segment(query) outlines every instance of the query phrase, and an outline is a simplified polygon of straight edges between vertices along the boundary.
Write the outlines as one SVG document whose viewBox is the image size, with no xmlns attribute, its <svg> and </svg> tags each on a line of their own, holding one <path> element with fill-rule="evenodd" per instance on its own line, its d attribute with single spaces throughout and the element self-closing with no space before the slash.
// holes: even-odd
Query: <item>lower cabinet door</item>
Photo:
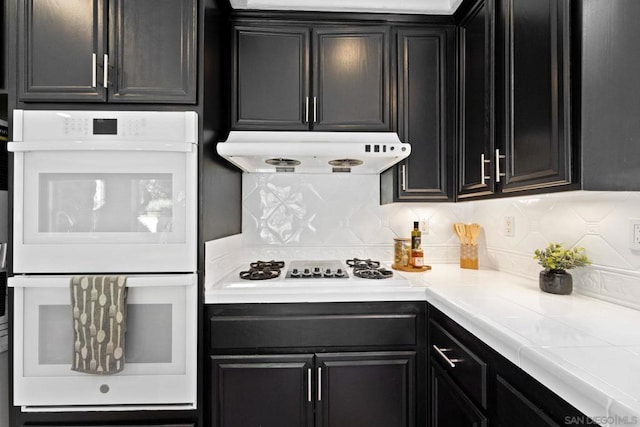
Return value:
<svg viewBox="0 0 640 427">
<path fill-rule="evenodd" d="M 559 424 L 550 419 L 544 412 L 544 411 L 532 402 L 503 378 L 498 374 L 496 384 L 496 415 L 497 427 L 508 427 L 516 425 L 522 427 L 559 427 Z"/>
<path fill-rule="evenodd" d="M 433 360 L 431 366 L 431 427 L 487 427 L 487 418 L 477 409 L 473 403 L 463 392 Z"/>
<path fill-rule="evenodd" d="M 211 356 L 212 412 L 212 425 L 216 427 L 298 427 L 313 426 L 313 401 L 310 382 L 313 364 L 313 355 L 300 354 L 296 355 Z"/>
<path fill-rule="evenodd" d="M 409 352 L 316 353 L 317 396 L 316 413 L 318 427 L 404 427 L 415 426 L 415 352 Z"/>
</svg>

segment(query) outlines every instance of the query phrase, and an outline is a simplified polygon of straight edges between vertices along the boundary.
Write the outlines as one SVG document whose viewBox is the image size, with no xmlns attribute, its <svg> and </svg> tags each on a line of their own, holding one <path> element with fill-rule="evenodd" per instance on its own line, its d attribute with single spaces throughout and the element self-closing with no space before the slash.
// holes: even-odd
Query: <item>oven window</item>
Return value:
<svg viewBox="0 0 640 427">
<path fill-rule="evenodd" d="M 127 304 L 127 329 L 125 337 L 125 358 L 126 364 L 146 363 L 172 363 L 172 304 Z M 39 305 L 38 337 L 38 365 L 71 365 L 71 359 L 73 355 L 73 348 L 72 313 L 70 305 Z"/>
<path fill-rule="evenodd" d="M 126 173 L 40 173 L 39 178 L 39 200 L 38 231 L 42 233 L 98 233 L 103 232 L 148 233 L 173 232 L 173 190 L 172 174 Z"/>
</svg>

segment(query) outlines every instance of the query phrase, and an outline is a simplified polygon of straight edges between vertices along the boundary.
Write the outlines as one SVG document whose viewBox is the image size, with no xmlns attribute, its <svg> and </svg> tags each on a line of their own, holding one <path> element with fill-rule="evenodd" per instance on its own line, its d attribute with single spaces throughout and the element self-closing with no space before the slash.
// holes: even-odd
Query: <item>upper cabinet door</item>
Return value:
<svg viewBox="0 0 640 427">
<path fill-rule="evenodd" d="M 309 130 L 311 101 L 309 97 L 309 32 L 308 28 L 236 26 L 234 30 L 234 49 L 232 71 L 232 85 L 233 89 L 231 118 L 233 129 L 304 130 Z"/>
<path fill-rule="evenodd" d="M 23 0 L 18 3 L 18 45 L 19 57 L 17 94 L 20 101 L 78 101 L 101 102 L 105 101 L 106 93 L 97 77 L 103 72 L 101 66 L 106 48 L 107 39 L 104 25 L 105 15 L 105 3 L 101 0 Z"/>
<path fill-rule="evenodd" d="M 314 95 L 311 103 L 313 130 L 332 130 L 391 131 L 390 97 L 390 63 L 389 48 L 390 28 L 383 26 L 347 26 L 338 28 L 315 29 L 313 33 Z"/>
<path fill-rule="evenodd" d="M 394 201 L 452 201 L 454 196 L 453 163 L 453 121 L 455 114 L 454 108 L 453 79 L 448 76 L 454 71 L 453 41 L 454 35 L 453 26 L 427 29 L 417 28 L 399 29 L 397 42 L 398 62 L 398 131 L 401 141 L 411 144 L 412 150 L 411 155 L 382 177 L 383 189 L 381 195 L 383 203 L 389 202 L 386 182 L 393 173 Z"/>
<path fill-rule="evenodd" d="M 459 170 L 458 193 L 459 198 L 480 195 L 492 194 L 494 190 L 494 126 L 494 29 L 494 15 L 493 0 L 479 0 L 462 16 L 458 29 L 459 97 Z"/>
<path fill-rule="evenodd" d="M 502 179 L 502 192 L 569 184 L 571 179 L 570 125 L 569 30 L 569 0 L 501 0 L 501 31 L 503 39 L 502 50 L 502 91 L 499 95 L 502 104 L 498 139 L 505 142 L 506 163 L 499 159 L 505 176 L 495 178 Z"/>
<path fill-rule="evenodd" d="M 110 0 L 110 20 L 111 24 L 108 79 L 109 91 L 109 101 L 124 102 L 167 103 L 196 103 L 197 53 L 196 49 L 197 29 L 197 0 Z"/>
</svg>

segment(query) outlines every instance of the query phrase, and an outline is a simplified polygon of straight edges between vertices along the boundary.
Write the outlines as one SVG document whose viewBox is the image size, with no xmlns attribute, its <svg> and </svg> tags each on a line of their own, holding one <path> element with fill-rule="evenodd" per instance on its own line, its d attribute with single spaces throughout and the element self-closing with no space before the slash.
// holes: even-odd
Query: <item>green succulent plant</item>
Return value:
<svg viewBox="0 0 640 427">
<path fill-rule="evenodd" d="M 569 249 L 564 249 L 560 243 L 551 243 L 544 250 L 536 249 L 533 258 L 538 260 L 538 262 L 545 270 L 550 271 L 566 270 L 591 264 L 585 253 L 585 249 L 581 247 L 576 247 Z"/>
</svg>

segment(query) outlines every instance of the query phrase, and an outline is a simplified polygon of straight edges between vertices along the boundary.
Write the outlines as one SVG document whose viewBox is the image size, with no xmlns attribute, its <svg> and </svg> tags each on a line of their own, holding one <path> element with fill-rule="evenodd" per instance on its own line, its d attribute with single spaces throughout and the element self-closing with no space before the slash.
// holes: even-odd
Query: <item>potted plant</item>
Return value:
<svg viewBox="0 0 640 427">
<path fill-rule="evenodd" d="M 551 243 L 544 250 L 536 249 L 534 253 L 534 259 L 537 259 L 539 264 L 544 267 L 539 276 L 539 286 L 542 291 L 555 294 L 566 295 L 570 294 L 573 288 L 572 281 L 572 276 L 565 271 L 573 268 L 585 266 L 591 264 L 585 253 L 585 248 L 576 247 L 569 249 L 564 249 L 560 243 Z"/>
</svg>

